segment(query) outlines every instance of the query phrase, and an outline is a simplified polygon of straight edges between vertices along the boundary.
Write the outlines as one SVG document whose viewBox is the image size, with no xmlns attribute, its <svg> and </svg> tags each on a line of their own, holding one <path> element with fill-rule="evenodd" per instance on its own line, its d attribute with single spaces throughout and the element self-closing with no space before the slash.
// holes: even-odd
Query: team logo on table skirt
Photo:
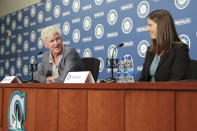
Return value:
<svg viewBox="0 0 197 131">
<path fill-rule="evenodd" d="M 67 6 L 69 4 L 70 0 L 63 0 L 63 5 Z"/>
<path fill-rule="evenodd" d="M 148 41 L 144 40 L 142 40 L 138 45 L 138 46 L 137 50 L 140 57 L 145 57 L 147 49 L 148 49 L 149 45 Z"/>
<path fill-rule="evenodd" d="M 13 41 L 11 48 L 11 53 L 14 54 L 15 54 L 16 50 L 16 45 Z"/>
<path fill-rule="evenodd" d="M 5 69 L 9 69 L 10 63 L 10 62 L 7 58 L 5 61 Z"/>
<path fill-rule="evenodd" d="M 2 67 L 0 67 L 0 77 L 3 77 L 4 75 L 4 68 Z"/>
<path fill-rule="evenodd" d="M 191 0 L 174 0 L 175 2 L 175 4 L 176 8 L 181 9 L 183 9 L 187 7 L 190 1 Z"/>
<path fill-rule="evenodd" d="M 149 11 L 149 3 L 147 1 L 144 1 L 140 2 L 137 8 L 137 13 L 140 18 L 144 18 L 148 15 Z"/>
<path fill-rule="evenodd" d="M 65 22 L 63 25 L 63 31 L 64 35 L 68 35 L 70 31 L 70 26 L 69 22 Z"/>
<path fill-rule="evenodd" d="M 108 49 L 107 55 L 108 53 L 108 58 L 112 58 L 113 51 L 114 51 L 114 55 L 113 58 L 116 58 L 118 53 L 118 50 L 114 48 L 116 48 L 116 46 L 114 45 L 110 45 Z M 115 49 L 115 52 L 114 50 Z"/>
<path fill-rule="evenodd" d="M 41 37 L 38 39 L 37 46 L 39 49 L 42 49 L 43 45 L 41 38 Z"/>
<path fill-rule="evenodd" d="M 104 68 L 104 61 L 101 57 L 97 58 L 100 60 L 99 72 L 102 72 Z"/>
<path fill-rule="evenodd" d="M 24 65 L 23 68 L 23 73 L 26 77 L 28 74 L 29 70 L 28 69 L 28 65 Z"/>
<path fill-rule="evenodd" d="M 3 23 L 1 26 L 1 33 L 3 34 L 5 31 L 5 25 Z"/>
<path fill-rule="evenodd" d="M 6 18 L 6 24 L 9 25 L 10 23 L 10 18 L 9 14 Z"/>
<path fill-rule="evenodd" d="M 30 14 L 32 18 L 33 17 L 36 15 L 36 7 L 34 6 L 32 6 L 30 10 Z"/>
<path fill-rule="evenodd" d="M 101 5 L 103 2 L 103 0 L 95 0 L 95 4 L 97 5 Z"/>
<path fill-rule="evenodd" d="M 131 18 L 129 17 L 127 17 L 123 19 L 122 24 L 122 29 L 123 33 L 127 34 L 131 32 L 133 26 L 133 22 Z"/>
<path fill-rule="evenodd" d="M 4 45 L 1 45 L 0 55 L 4 55 L 5 49 Z"/>
<path fill-rule="evenodd" d="M 104 32 L 104 28 L 102 24 L 98 24 L 95 29 L 95 35 L 97 39 L 99 39 L 103 37 Z"/>
<path fill-rule="evenodd" d="M 60 16 L 60 6 L 58 5 L 56 5 L 54 9 L 54 17 L 57 18 Z"/>
<path fill-rule="evenodd" d="M 32 43 L 35 42 L 36 36 L 36 32 L 34 31 L 32 31 L 30 35 L 30 39 Z"/>
<path fill-rule="evenodd" d="M 9 102 L 8 113 L 8 127 L 9 125 L 8 129 L 12 131 L 25 131 L 25 129 L 23 123 L 23 122 L 26 118 L 26 93 L 21 94 L 19 91 L 15 91 L 12 95 Z M 21 118 L 19 117 L 20 115 L 21 117 Z"/>
<path fill-rule="evenodd" d="M 40 10 L 37 17 L 38 19 L 38 23 L 42 23 L 44 18 L 43 12 L 41 11 Z"/>
<path fill-rule="evenodd" d="M 18 69 L 20 69 L 22 65 L 22 60 L 20 56 L 20 54 L 18 58 L 17 57 L 16 65 Z"/>
<path fill-rule="evenodd" d="M 16 21 L 14 20 L 13 19 L 12 23 L 11 27 L 12 25 L 12 27 L 13 32 L 16 28 Z"/>
<path fill-rule="evenodd" d="M 190 40 L 189 36 L 185 35 L 186 34 L 182 34 L 180 35 L 179 36 L 179 37 L 183 43 L 187 44 L 190 49 Z"/>
<path fill-rule="evenodd" d="M 11 66 L 10 71 L 10 75 L 13 76 L 15 75 L 15 67 L 13 66 Z"/>
<path fill-rule="evenodd" d="M 72 8 L 74 12 L 78 12 L 80 8 L 80 0 L 74 0 L 72 6 Z"/>
<path fill-rule="evenodd" d="M 52 5 L 51 0 L 47 0 L 45 4 L 45 9 L 48 13 L 51 9 Z"/>
<path fill-rule="evenodd" d="M 75 29 L 73 32 L 72 36 L 73 42 L 78 43 L 80 39 L 80 33 L 79 29 Z"/>
<path fill-rule="evenodd" d="M 7 37 L 6 42 L 6 47 L 10 47 L 10 39 L 11 38 Z"/>
<path fill-rule="evenodd" d="M 118 17 L 117 12 L 117 11 L 113 9 L 109 11 L 107 18 L 107 20 L 110 25 L 114 25 L 116 22 Z"/>
<path fill-rule="evenodd" d="M 24 27 L 28 27 L 29 23 L 29 17 L 27 16 L 25 16 L 24 21 Z"/>
<path fill-rule="evenodd" d="M 92 57 L 92 53 L 90 49 L 88 48 L 86 48 L 83 53 L 83 58 L 88 57 Z"/>
<path fill-rule="evenodd" d="M 23 17 L 22 11 L 18 11 L 17 18 L 17 19 L 19 22 L 22 21 L 22 15 Z"/>
<path fill-rule="evenodd" d="M 22 36 L 23 35 L 19 34 L 18 33 L 17 40 L 18 45 L 21 45 L 22 43 Z"/>
<path fill-rule="evenodd" d="M 86 16 L 83 21 L 83 29 L 85 30 L 89 30 L 90 29 L 92 24 L 91 17 L 90 16 Z"/>
</svg>

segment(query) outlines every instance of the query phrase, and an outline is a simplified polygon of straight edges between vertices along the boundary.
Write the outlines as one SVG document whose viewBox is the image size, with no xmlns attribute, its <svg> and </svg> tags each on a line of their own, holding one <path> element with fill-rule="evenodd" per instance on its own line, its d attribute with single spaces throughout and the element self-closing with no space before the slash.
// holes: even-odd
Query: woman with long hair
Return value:
<svg viewBox="0 0 197 131">
<path fill-rule="evenodd" d="M 172 17 L 170 13 L 166 10 L 156 10 L 149 14 L 148 19 L 148 31 L 150 34 L 151 40 L 151 44 L 149 48 L 147 50 L 144 65 L 143 63 L 143 68 L 141 76 L 139 80 L 140 81 L 175 81 L 182 80 L 186 79 L 187 75 L 187 71 L 189 63 L 189 56 L 188 51 L 189 53 L 188 47 L 186 44 L 181 41 L 177 34 L 176 29 L 173 18 Z"/>
</svg>

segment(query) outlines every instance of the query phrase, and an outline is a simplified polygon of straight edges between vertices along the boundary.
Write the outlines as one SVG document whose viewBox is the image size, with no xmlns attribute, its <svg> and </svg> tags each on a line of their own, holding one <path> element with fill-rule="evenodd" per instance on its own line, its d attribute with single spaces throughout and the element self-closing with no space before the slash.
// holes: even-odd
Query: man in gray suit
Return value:
<svg viewBox="0 0 197 131">
<path fill-rule="evenodd" d="M 63 83 L 69 71 L 81 71 L 83 66 L 79 56 L 75 49 L 67 46 L 63 46 L 61 32 L 59 27 L 55 26 L 48 26 L 41 31 L 41 38 L 45 47 L 49 49 L 49 51 L 43 54 L 42 62 L 38 69 L 38 70 L 34 76 L 34 79 L 39 81 L 40 82 L 45 82 L 49 83 L 53 82 L 58 83 Z"/>
</svg>

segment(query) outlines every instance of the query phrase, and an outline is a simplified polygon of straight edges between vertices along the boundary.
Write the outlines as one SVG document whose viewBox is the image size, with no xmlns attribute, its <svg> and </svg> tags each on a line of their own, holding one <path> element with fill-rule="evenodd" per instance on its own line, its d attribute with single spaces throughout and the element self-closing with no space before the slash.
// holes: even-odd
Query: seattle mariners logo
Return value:
<svg viewBox="0 0 197 131">
<path fill-rule="evenodd" d="M 16 50 L 16 44 L 14 43 L 12 43 L 11 50 L 12 54 L 15 54 Z"/>
<path fill-rule="evenodd" d="M 21 94 L 19 91 L 15 91 L 12 95 L 10 99 L 8 110 L 8 122 L 9 128 L 8 128 L 9 130 L 20 131 L 25 131 L 25 129 L 23 125 L 23 120 L 27 119 L 26 118 L 26 93 Z M 22 116 L 21 120 L 20 118 L 19 120 L 19 116 Z M 19 108 L 20 110 L 20 112 L 19 112 Z M 18 114 L 20 113 L 21 113 L 22 114 Z"/>
<path fill-rule="evenodd" d="M 80 1 L 78 0 L 74 0 L 72 6 L 72 8 L 74 12 L 78 12 L 80 8 Z"/>
<path fill-rule="evenodd" d="M 4 45 L 1 45 L 1 48 L 0 55 L 3 55 L 5 51 L 5 49 Z"/>
<path fill-rule="evenodd" d="M 63 25 L 63 31 L 64 35 L 68 35 L 70 31 L 70 26 L 69 22 L 65 22 Z"/>
<path fill-rule="evenodd" d="M 140 18 L 144 18 L 148 15 L 149 11 L 149 3 L 147 1 L 144 1 L 140 2 L 140 3 L 137 8 L 137 13 Z"/>
<path fill-rule="evenodd" d="M 29 44 L 28 41 L 25 41 L 23 46 L 24 52 L 27 52 L 29 48 Z"/>
<path fill-rule="evenodd" d="M 18 58 L 17 57 L 16 66 L 19 70 L 20 69 L 22 64 L 22 59 L 20 58 L 20 54 Z"/>
<path fill-rule="evenodd" d="M 70 0 L 63 0 L 63 4 L 66 6 L 69 4 Z"/>
<path fill-rule="evenodd" d="M 6 59 L 5 64 L 5 69 L 9 69 L 10 63 L 8 59 Z"/>
<path fill-rule="evenodd" d="M 103 0 L 95 0 L 95 4 L 97 5 L 101 5 L 103 2 Z"/>
<path fill-rule="evenodd" d="M 190 1 L 191 0 L 174 0 L 175 2 L 175 4 L 176 8 L 181 9 L 183 9 L 187 7 Z"/>
<path fill-rule="evenodd" d="M 10 71 L 10 75 L 13 76 L 15 75 L 15 67 L 13 66 L 11 66 Z"/>
<path fill-rule="evenodd" d="M 142 40 L 138 45 L 138 46 L 137 50 L 140 57 L 145 57 L 147 49 L 149 45 L 148 41 L 144 40 Z"/>
<path fill-rule="evenodd" d="M 27 27 L 29 24 L 29 20 L 28 16 L 25 16 L 24 21 L 24 27 Z"/>
<path fill-rule="evenodd" d="M 36 35 L 35 31 L 32 31 L 30 35 L 30 39 L 32 43 L 35 42 L 36 36 Z"/>
<path fill-rule="evenodd" d="M 9 36 L 6 40 L 6 47 L 10 47 L 10 39 Z"/>
<path fill-rule="evenodd" d="M 97 58 L 100 60 L 99 72 L 102 72 L 104 68 L 104 62 L 102 58 L 101 57 Z"/>
<path fill-rule="evenodd" d="M 45 9 L 48 13 L 51 9 L 52 5 L 51 0 L 47 0 L 45 5 Z"/>
<path fill-rule="evenodd" d="M 5 31 L 5 26 L 6 25 L 2 24 L 1 29 L 1 30 L 2 35 Z"/>
<path fill-rule="evenodd" d="M 112 58 L 112 56 L 113 50 L 117 47 L 114 45 L 110 45 L 108 49 L 107 55 L 108 53 L 108 58 Z M 114 52 L 114 58 L 116 58 L 118 53 L 118 52 L 117 48 Z"/>
<path fill-rule="evenodd" d="M 37 47 L 40 49 L 42 49 L 43 45 L 41 38 L 39 38 L 37 43 Z"/>
<path fill-rule="evenodd" d="M 26 77 L 28 74 L 28 65 L 24 65 L 23 69 L 23 73 Z"/>
<path fill-rule="evenodd" d="M 9 14 L 6 18 L 6 24 L 9 25 L 10 23 L 10 18 Z"/>
<path fill-rule="evenodd" d="M 122 29 L 123 33 L 127 34 L 131 32 L 129 31 L 131 31 L 133 26 L 133 22 L 131 18 L 129 17 L 127 17 L 123 19 L 122 25 Z"/>
<path fill-rule="evenodd" d="M 0 77 L 3 77 L 4 75 L 4 68 L 2 67 L 0 67 Z"/>
<path fill-rule="evenodd" d="M 78 43 L 80 39 L 80 33 L 79 29 L 76 29 L 73 31 L 72 38 L 75 43 Z"/>
<path fill-rule="evenodd" d="M 83 58 L 87 57 L 91 57 L 92 55 L 91 50 L 88 48 L 86 48 L 83 53 Z"/>
<path fill-rule="evenodd" d="M 38 16 L 38 23 L 42 23 L 42 22 L 44 18 L 43 12 L 41 11 L 39 11 L 37 18 Z"/>
<path fill-rule="evenodd" d="M 18 11 L 18 13 L 17 18 L 19 22 L 22 20 L 22 11 Z"/>
<path fill-rule="evenodd" d="M 14 31 L 16 28 L 16 21 L 14 19 L 12 22 L 12 30 Z"/>
<path fill-rule="evenodd" d="M 54 9 L 54 17 L 57 18 L 60 16 L 60 6 L 58 5 L 56 5 Z"/>
<path fill-rule="evenodd" d="M 95 29 L 95 35 L 97 39 L 103 38 L 102 37 L 104 33 L 104 28 L 102 24 L 98 24 Z"/>
<path fill-rule="evenodd" d="M 18 34 L 17 39 L 18 45 L 21 45 L 22 43 L 22 35 L 20 34 Z"/>
<path fill-rule="evenodd" d="M 92 24 L 91 17 L 87 16 L 86 16 L 83 21 L 83 29 L 85 30 L 89 30 L 90 29 Z"/>
<path fill-rule="evenodd" d="M 117 12 L 117 11 L 113 9 L 109 11 L 107 18 L 108 22 L 110 25 L 114 25 L 116 22 L 118 17 Z"/>
<path fill-rule="evenodd" d="M 30 13 L 31 17 L 34 17 L 36 13 L 36 7 L 34 6 L 32 6 L 30 10 Z"/>
<path fill-rule="evenodd" d="M 185 35 L 186 34 L 182 34 L 180 35 L 179 36 L 179 37 L 183 43 L 187 44 L 190 49 L 190 40 L 189 36 Z"/>
</svg>

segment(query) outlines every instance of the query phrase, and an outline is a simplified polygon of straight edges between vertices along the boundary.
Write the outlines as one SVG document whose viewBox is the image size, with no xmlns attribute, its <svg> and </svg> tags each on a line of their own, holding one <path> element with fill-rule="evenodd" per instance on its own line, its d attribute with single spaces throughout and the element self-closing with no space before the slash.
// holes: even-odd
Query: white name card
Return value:
<svg viewBox="0 0 197 131">
<path fill-rule="evenodd" d="M 64 82 L 65 83 L 95 83 L 95 82 L 90 71 L 82 71 L 78 72 L 70 72 L 68 73 Z"/>
<path fill-rule="evenodd" d="M 21 83 L 21 82 L 18 78 L 17 76 L 7 76 L 0 82 L 3 83 Z"/>
</svg>

